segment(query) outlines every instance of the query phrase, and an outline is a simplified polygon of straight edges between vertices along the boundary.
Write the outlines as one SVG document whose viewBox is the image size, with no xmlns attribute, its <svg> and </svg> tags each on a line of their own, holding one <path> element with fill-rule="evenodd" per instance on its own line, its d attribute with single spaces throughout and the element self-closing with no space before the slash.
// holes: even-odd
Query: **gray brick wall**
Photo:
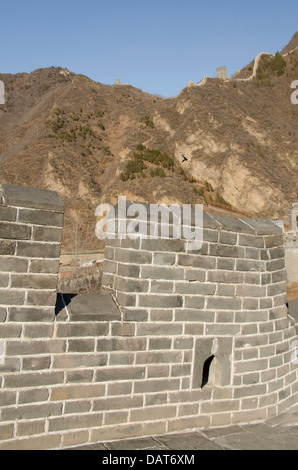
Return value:
<svg viewBox="0 0 298 470">
<path fill-rule="evenodd" d="M 242 220 L 204 214 L 204 242 L 200 252 L 186 253 L 183 241 L 170 238 L 166 240 L 106 240 L 103 283 L 107 291 L 113 293 L 122 314 L 114 317 L 99 303 L 98 308 L 102 315 L 95 321 L 84 319 L 84 312 L 77 318 L 53 315 L 56 276 L 58 268 L 63 208 L 54 193 L 43 192 L 37 197 L 35 191 L 1 185 L 0 221 L 3 225 L 0 241 L 0 339 L 4 345 L 4 360 L 0 365 L 0 449 L 56 449 L 100 441 L 181 431 L 198 427 L 220 426 L 261 420 L 274 416 L 297 402 L 298 387 L 297 366 L 292 360 L 293 341 L 297 339 L 294 320 L 287 314 L 284 259 L 281 234 L 277 227 L 265 221 Z M 3 238 L 9 234 L 17 238 Z"/>
<path fill-rule="evenodd" d="M 57 193 L 38 189 L 2 184 L 0 190 L 0 310 L 5 310 L 8 321 L 54 321 L 54 310 L 56 299 L 57 276 L 59 267 L 60 250 L 63 222 L 63 206 Z"/>
</svg>

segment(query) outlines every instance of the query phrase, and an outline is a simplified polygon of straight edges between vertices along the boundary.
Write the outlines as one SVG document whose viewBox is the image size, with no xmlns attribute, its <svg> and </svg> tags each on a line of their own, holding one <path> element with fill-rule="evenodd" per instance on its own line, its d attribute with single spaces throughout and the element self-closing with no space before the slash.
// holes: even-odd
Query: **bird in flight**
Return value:
<svg viewBox="0 0 298 470">
<path fill-rule="evenodd" d="M 188 160 L 182 153 L 182 155 L 183 159 L 181 163 L 183 163 Z"/>
</svg>

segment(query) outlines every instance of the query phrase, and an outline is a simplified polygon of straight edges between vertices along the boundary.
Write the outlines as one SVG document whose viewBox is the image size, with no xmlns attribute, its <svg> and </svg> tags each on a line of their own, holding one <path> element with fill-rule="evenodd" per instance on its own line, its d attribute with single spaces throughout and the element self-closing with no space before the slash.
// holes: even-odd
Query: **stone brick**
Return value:
<svg viewBox="0 0 298 470">
<path fill-rule="evenodd" d="M 192 296 L 185 296 L 185 308 L 204 309 L 205 303 L 205 297 L 201 297 L 196 295 Z"/>
<path fill-rule="evenodd" d="M 96 398 L 99 397 L 104 396 L 105 390 L 104 385 L 95 383 L 91 384 L 70 384 L 72 385 L 64 384 L 64 386 L 62 381 L 61 386 L 52 387 L 50 399 L 53 402 L 58 401 L 82 399 Z"/>
<path fill-rule="evenodd" d="M 123 439 L 127 439 L 127 436 L 134 437 L 143 435 L 143 424 L 133 423 L 129 424 L 110 426 L 105 429 L 105 438 L 108 441 Z M 99 442 L 102 438 L 102 429 L 92 429 L 91 432 L 91 439 L 90 437 L 91 442 Z"/>
<path fill-rule="evenodd" d="M 159 293 L 172 294 L 174 291 L 174 283 L 172 282 L 161 281 L 157 280 L 154 280 L 151 282 L 150 293 Z"/>
<path fill-rule="evenodd" d="M 131 309 L 127 308 L 125 309 L 124 310 L 124 318 L 123 316 L 124 321 L 133 321 L 144 322 L 148 321 L 149 314 L 147 309 Z"/>
<path fill-rule="evenodd" d="M 28 450 L 45 450 L 56 449 L 60 447 L 61 438 L 61 434 L 53 434 L 49 435 L 47 434 L 44 436 L 33 436 L 26 438 L 20 439 L 16 439 L 0 443 L 0 450 L 15 450 L 19 451 Z"/>
<path fill-rule="evenodd" d="M 191 364 L 180 364 L 178 365 L 173 365 L 171 369 L 171 377 L 177 377 L 186 376 L 190 376 L 191 374 Z"/>
<path fill-rule="evenodd" d="M 96 371 L 95 380 L 97 382 L 107 382 L 111 381 L 130 380 L 137 380 L 144 379 L 145 375 L 145 367 L 131 367 L 129 368 L 107 368 Z"/>
<path fill-rule="evenodd" d="M 175 312 L 175 321 L 190 322 L 213 322 L 215 318 L 215 312 L 202 310 L 198 309 L 191 309 L 183 308 L 185 309 L 177 310 Z"/>
<path fill-rule="evenodd" d="M 152 253 L 146 251 L 128 250 L 119 248 L 115 248 L 115 255 L 114 259 L 118 262 L 132 264 L 151 264 L 152 262 Z"/>
<path fill-rule="evenodd" d="M 181 296 L 177 295 L 172 295 L 174 296 L 168 295 L 141 295 L 140 293 L 139 298 L 139 306 L 141 307 L 164 308 L 171 308 L 182 307 L 182 305 L 183 301 Z"/>
<path fill-rule="evenodd" d="M 20 371 L 21 365 L 21 359 L 19 358 L 13 358 L 5 356 L 4 357 L 4 364 L 1 364 L 0 367 L 0 373 L 2 374 L 8 372 L 8 373 L 12 372 L 16 372 Z"/>
<path fill-rule="evenodd" d="M 6 205 L 10 205 L 18 207 L 28 207 L 38 209 L 42 209 L 50 211 L 59 212 L 63 213 L 63 204 L 57 192 L 36 188 L 15 185 L 5 184 L 1 184 L 1 191 L 3 194 L 4 202 Z"/>
<path fill-rule="evenodd" d="M 116 295 L 117 300 L 120 306 L 125 307 L 135 307 L 137 298 L 136 295 L 130 294 L 128 294 L 124 292 L 117 292 Z"/>
<path fill-rule="evenodd" d="M 55 260 L 32 260 L 30 261 L 29 272 L 32 273 L 40 273 L 53 274 L 57 274 L 59 270 L 59 259 Z"/>
<path fill-rule="evenodd" d="M 154 351 L 136 352 L 136 364 L 163 364 L 180 363 L 182 360 L 182 355 L 181 351 Z"/>
<path fill-rule="evenodd" d="M 235 268 L 236 261 L 235 259 L 223 258 L 217 258 L 217 266 L 216 264 L 217 269 L 226 270 L 234 270 Z"/>
<path fill-rule="evenodd" d="M 61 354 L 54 356 L 53 363 L 53 369 L 63 369 L 67 370 L 69 369 L 85 367 L 85 368 L 90 367 L 98 367 L 105 366 L 108 360 L 108 356 L 105 354 L 93 354 L 89 353 L 83 354 L 84 353 L 78 354 L 68 354 L 63 355 Z"/>
<path fill-rule="evenodd" d="M 207 308 L 213 310 L 211 309 L 226 310 L 240 310 L 241 308 L 241 299 L 234 297 L 233 298 L 229 297 L 223 298 L 225 297 L 211 297 L 207 299 Z"/>
<path fill-rule="evenodd" d="M 237 285 L 236 288 L 236 296 L 245 297 L 265 297 L 266 295 L 266 286 L 248 285 Z"/>
<path fill-rule="evenodd" d="M 184 280 L 189 281 L 197 281 L 204 282 L 206 279 L 206 271 L 204 270 L 193 269 L 189 268 L 185 268 L 184 275 Z"/>
<path fill-rule="evenodd" d="M 150 321 L 155 322 L 160 322 L 158 321 L 167 322 L 172 322 L 174 318 L 174 310 L 170 309 L 164 309 L 160 308 L 162 309 L 151 309 L 150 312 Z"/>
<path fill-rule="evenodd" d="M 162 336 L 167 335 L 172 337 L 173 336 L 182 335 L 183 329 L 183 325 L 179 324 L 152 324 L 148 323 L 150 324 L 141 324 L 137 326 L 137 335 L 140 336 Z"/>
<path fill-rule="evenodd" d="M 22 369 L 23 370 L 40 370 L 49 369 L 51 365 L 51 357 L 49 356 L 46 356 L 42 357 L 35 357 L 23 358 Z"/>
<path fill-rule="evenodd" d="M 71 414 L 86 413 L 90 411 L 91 409 L 91 401 L 89 400 L 83 400 L 77 401 L 69 401 L 65 403 L 65 407 L 64 412 L 66 414 Z"/>
<path fill-rule="evenodd" d="M 16 393 L 17 392 L 13 391 L 0 390 L 0 400 L 1 406 L 2 408 L 8 406 L 17 404 L 16 403 Z"/>
<path fill-rule="evenodd" d="M 201 403 L 200 410 L 201 413 L 207 413 L 205 414 L 216 413 L 225 412 L 239 410 L 240 408 L 240 400 L 222 400 L 214 402 Z"/>
<path fill-rule="evenodd" d="M 176 407 L 174 406 L 164 406 L 160 407 L 156 406 L 155 407 L 151 407 L 146 409 L 140 410 L 132 410 L 130 416 L 130 420 L 131 422 L 138 421 L 142 422 L 146 421 L 161 420 L 175 417 L 176 415 Z"/>
<path fill-rule="evenodd" d="M 118 275 L 120 276 L 132 278 L 139 278 L 140 272 L 140 266 L 136 265 L 132 265 L 122 264 L 119 263 L 118 266 Z"/>
<path fill-rule="evenodd" d="M 6 308 L 0 307 L 0 323 L 5 322 L 7 317 L 7 310 Z"/>
<path fill-rule="evenodd" d="M 49 390 L 42 388 L 44 389 L 32 389 L 23 391 L 19 391 L 19 399 L 18 403 L 21 404 L 38 403 L 47 401 L 49 397 Z"/>
<path fill-rule="evenodd" d="M 244 278 L 243 274 L 238 272 L 224 271 L 211 271 L 207 272 L 207 280 L 210 282 L 227 283 L 225 284 L 232 283 L 240 283 L 238 284 L 243 283 Z"/>
<path fill-rule="evenodd" d="M 4 221 L 8 221 L 13 222 L 16 220 L 17 210 L 16 208 L 12 207 L 2 207 L 4 206 L 0 207 L 0 220 Z"/>
<path fill-rule="evenodd" d="M 171 345 L 172 341 L 170 338 L 151 338 L 149 341 L 149 350 L 156 350 L 171 349 Z"/>
<path fill-rule="evenodd" d="M 0 272 L 0 288 L 7 288 L 9 284 L 9 275 L 7 274 L 1 274 Z"/>
<path fill-rule="evenodd" d="M 14 432 L 14 423 L 11 423 L 7 424 L 0 424 L 0 441 L 9 440 L 7 439 L 13 438 Z"/>
<path fill-rule="evenodd" d="M 37 421 L 23 422 L 18 423 L 17 427 L 16 436 L 19 437 L 24 436 L 28 436 L 42 434 L 45 432 L 45 428 L 46 422 L 45 420 L 35 420 Z"/>
<path fill-rule="evenodd" d="M 116 274 L 117 270 L 118 263 L 117 263 L 114 261 L 108 260 L 104 260 L 103 269 L 104 272 L 107 273 L 112 274 Z"/>
<path fill-rule="evenodd" d="M 15 258 L 10 258 L 4 257 L 6 258 L 0 258 L 0 271 L 3 272 L 11 272 L 26 273 L 28 268 L 28 262 L 27 260 L 14 257 Z"/>
<path fill-rule="evenodd" d="M 8 320 L 12 322 L 36 322 L 34 321 L 43 322 L 53 322 L 55 318 L 54 309 L 53 307 L 42 307 L 26 306 L 24 307 L 10 307 L 8 310 Z"/>
<path fill-rule="evenodd" d="M 53 416 L 57 416 L 62 414 L 62 404 L 44 403 L 38 405 L 34 403 L 29 405 L 21 405 L 16 407 L 10 408 L 3 408 L 2 413 L 1 419 L 4 421 L 23 420 L 29 419 L 31 420 L 40 418 Z"/>
<path fill-rule="evenodd" d="M 104 425 L 120 424 L 125 423 L 128 421 L 128 412 L 116 411 L 117 412 L 105 413 L 104 420 Z"/>
<path fill-rule="evenodd" d="M 63 221 L 63 215 L 59 213 L 52 212 L 40 210 L 24 209 L 19 209 L 18 222 L 32 224 L 41 225 L 45 225 L 58 227 L 62 227 Z"/>
<path fill-rule="evenodd" d="M 133 352 L 131 353 L 122 353 L 124 352 L 119 353 L 115 353 L 111 352 L 109 358 L 109 360 L 108 365 L 111 366 L 128 365 L 132 365 L 134 362 L 134 358 L 135 354 Z"/>
<path fill-rule="evenodd" d="M 285 267 L 285 260 L 283 259 L 278 259 L 274 260 L 271 260 L 266 262 L 266 270 L 270 272 L 274 271 L 283 270 Z"/>
<path fill-rule="evenodd" d="M 104 336 L 109 333 L 109 327 L 108 323 L 103 323 L 105 322 L 99 323 L 95 322 L 91 323 L 84 323 L 80 322 L 79 324 L 71 323 L 65 324 L 61 324 L 63 323 L 57 325 L 57 331 L 56 335 L 61 338 L 66 337 L 64 338 L 77 337 L 89 337 Z"/>
<path fill-rule="evenodd" d="M 65 430 L 70 430 L 101 427 L 103 422 L 103 413 L 90 413 L 82 415 L 84 414 L 74 416 L 67 416 L 49 419 L 49 432 L 55 432 Z"/>
<path fill-rule="evenodd" d="M 244 386 L 240 388 L 235 388 L 234 393 L 234 398 L 241 398 L 255 396 L 260 395 L 264 395 L 266 392 L 266 384 L 259 384 L 255 385 L 256 384 L 252 385 Z M 251 421 L 251 418 L 248 418 L 248 421 Z"/>
<path fill-rule="evenodd" d="M 259 260 L 260 258 L 260 250 L 255 248 L 251 248 L 249 247 L 245 249 L 245 258 L 248 259 Z M 263 258 L 262 258 L 260 259 L 265 259 Z"/>
<path fill-rule="evenodd" d="M 221 323 L 222 324 L 217 324 L 207 325 L 205 329 L 206 336 L 207 335 L 214 335 L 231 336 L 235 336 L 239 334 L 241 329 L 240 326 L 236 325 L 225 324 Z"/>
<path fill-rule="evenodd" d="M 49 242 L 61 242 L 62 236 L 62 230 L 61 228 L 41 227 L 35 227 L 37 226 L 33 227 L 32 240 L 38 241 Z"/>
<path fill-rule="evenodd" d="M 33 274 L 28 275 L 22 274 L 12 274 L 11 277 L 11 288 L 30 289 L 56 289 L 57 284 L 57 280 L 56 276 Z M 53 294 L 56 296 L 56 293 Z"/>
<path fill-rule="evenodd" d="M 236 246 L 223 245 L 217 244 L 213 244 L 215 245 L 210 245 L 210 249 L 209 251 L 210 255 L 215 256 L 223 257 L 244 258 L 245 252 L 244 248 Z"/>
<path fill-rule="evenodd" d="M 170 375 L 170 366 L 165 364 L 161 365 L 157 364 L 147 365 L 147 375 L 148 379 L 157 378 L 168 378 Z M 155 397 L 153 396 L 152 400 L 152 404 L 154 404 L 155 402 Z M 148 394 L 146 397 L 146 401 L 148 401 Z M 158 397 L 156 403 L 158 403 L 159 402 L 159 398 Z M 167 403 L 167 398 L 166 401 Z"/>
<path fill-rule="evenodd" d="M 54 372 L 50 372 L 34 373 L 24 373 L 22 374 L 5 376 L 4 383 L 5 387 L 12 388 L 23 388 L 27 387 L 34 388 L 39 386 L 54 385 L 54 384 L 63 383 L 63 379 L 64 375 L 63 372 Z"/>
<path fill-rule="evenodd" d="M 103 397 L 94 399 L 93 406 L 93 411 L 102 411 L 121 410 L 137 408 L 143 408 L 143 397 L 134 395 L 135 396 L 123 396 L 120 401 L 118 397 Z"/>
<path fill-rule="evenodd" d="M 285 281 L 283 282 L 272 285 L 268 285 L 267 288 L 267 295 L 269 296 L 273 296 L 286 293 L 286 283 Z"/>
<path fill-rule="evenodd" d="M 218 241 L 218 237 L 220 232 L 219 232 L 216 230 L 212 230 L 206 229 L 204 226 L 203 236 L 203 240 L 206 241 L 217 243 Z"/>
<path fill-rule="evenodd" d="M 166 251 L 180 253 L 178 252 L 184 251 L 184 241 L 182 240 L 170 239 L 169 240 L 165 239 L 144 239 L 142 240 L 142 244 L 141 246 L 142 250 L 147 250 L 155 252 L 158 251 Z"/>
<path fill-rule="evenodd" d="M 15 255 L 16 246 L 16 242 L 15 241 L 1 240 L 0 238 L 0 256 L 3 255 L 7 256 L 11 255 Z"/>
<path fill-rule="evenodd" d="M 87 338 L 89 339 L 70 339 L 68 342 L 68 352 L 91 352 L 95 351 L 95 339 Z"/>
<path fill-rule="evenodd" d="M 52 354 L 62 353 L 66 351 L 66 341 L 60 340 L 50 340 L 52 341 L 43 340 L 42 341 L 36 340 L 32 341 L 28 340 L 20 341 L 12 340 L 8 342 L 6 351 L 8 355 L 13 356 L 15 355 L 20 356 L 30 355 L 47 354 L 49 353 Z"/>
<path fill-rule="evenodd" d="M 7 324 L 0 325 L 0 338 L 20 338 L 22 333 L 22 325 L 17 325 L 6 323 Z"/>
<path fill-rule="evenodd" d="M 174 254 L 162 253 L 154 253 L 153 258 L 153 264 L 160 265 L 166 265 L 171 266 L 175 264 L 176 257 Z"/>
<path fill-rule="evenodd" d="M 88 383 L 92 382 L 93 376 L 93 370 L 82 370 L 78 369 L 78 370 L 66 372 L 66 383 L 78 383 L 82 384 L 83 383 Z"/>
<path fill-rule="evenodd" d="M 264 261 L 250 260 L 244 260 L 238 259 L 236 262 L 236 269 L 239 271 L 258 271 L 260 272 L 265 271 L 265 263 Z"/>
<path fill-rule="evenodd" d="M 0 290 L 0 305 L 23 305 L 25 300 L 25 293 L 24 291 L 12 290 Z"/>
<path fill-rule="evenodd" d="M 173 344 L 174 349 L 179 349 L 183 350 L 188 349 L 192 349 L 194 340 L 193 338 L 186 338 L 182 337 L 180 338 L 175 338 L 174 341 L 174 346 Z"/>
<path fill-rule="evenodd" d="M 206 295 L 212 295 L 215 293 L 216 289 L 216 284 L 205 283 L 193 282 L 178 282 L 180 283 L 176 283 L 176 293 L 179 294 L 187 294 Z"/>
<path fill-rule="evenodd" d="M 285 254 L 285 250 L 283 246 L 279 247 L 276 247 L 269 249 L 270 259 L 272 260 L 284 258 Z"/>
<path fill-rule="evenodd" d="M 122 382 L 120 383 L 112 383 L 108 384 L 108 387 L 107 396 L 115 396 L 130 395 L 132 391 L 132 382 Z"/>
<path fill-rule="evenodd" d="M 57 296 L 56 291 L 54 292 L 43 292 L 39 291 L 35 292 L 29 291 L 27 295 L 27 299 L 25 305 L 40 306 L 55 306 Z M 57 280 L 52 280 L 52 285 L 57 284 Z"/>
<path fill-rule="evenodd" d="M 149 287 L 149 283 L 148 281 L 140 280 L 133 280 L 122 278 L 118 278 L 118 276 L 115 280 L 114 289 L 126 292 L 148 292 Z"/>
<path fill-rule="evenodd" d="M 18 242 L 17 249 L 17 256 L 23 257 L 36 258 L 59 258 L 60 254 L 60 244 L 49 244 L 34 242 L 30 243 L 28 242 Z"/>
<path fill-rule="evenodd" d="M 210 256 L 190 255 L 179 255 L 178 258 L 178 265 L 183 266 L 195 267 L 203 269 L 214 269 L 216 265 L 216 258 L 208 257 Z"/>
<path fill-rule="evenodd" d="M 176 267 L 157 267 L 142 266 L 141 269 L 141 277 L 146 279 L 169 280 L 182 280 L 184 276 L 184 270 L 180 268 L 180 269 Z"/>
<path fill-rule="evenodd" d="M 18 224 L 1 222 L 0 220 L 0 238 L 4 239 L 23 240 L 29 240 L 31 236 L 31 229 L 29 226 Z"/>
<path fill-rule="evenodd" d="M 109 338 L 105 339 L 97 339 L 97 351 L 101 352 L 118 351 L 137 351 L 146 349 L 146 338 Z"/>
<path fill-rule="evenodd" d="M 173 379 L 155 379 L 143 381 L 139 381 L 135 383 L 135 387 L 134 389 L 135 393 L 153 393 L 157 392 L 175 390 L 179 389 L 180 383 L 180 379 L 175 378 Z"/>
</svg>

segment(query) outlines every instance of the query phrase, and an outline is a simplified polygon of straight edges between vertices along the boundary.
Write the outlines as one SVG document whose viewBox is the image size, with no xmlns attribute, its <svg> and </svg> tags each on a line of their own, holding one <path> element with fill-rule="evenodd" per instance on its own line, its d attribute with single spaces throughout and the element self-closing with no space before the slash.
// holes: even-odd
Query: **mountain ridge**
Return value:
<svg viewBox="0 0 298 470">
<path fill-rule="evenodd" d="M 176 97 L 164 98 L 146 93 L 129 85 L 103 85 L 59 67 L 39 69 L 29 74 L 0 74 L 0 79 L 5 83 L 6 99 L 5 106 L 0 106 L 0 182 L 22 184 L 56 190 L 61 196 L 66 208 L 63 249 L 68 250 L 76 243 L 73 239 L 75 233 L 89 250 L 100 246 L 94 235 L 96 206 L 102 202 L 115 204 L 119 195 L 125 195 L 127 199 L 155 203 L 203 203 L 205 209 L 233 215 L 248 214 L 255 217 L 278 218 L 286 219 L 289 206 L 297 200 L 297 107 L 291 103 L 291 83 L 298 78 L 298 53 L 296 49 L 280 62 L 279 55 L 263 58 L 253 79 L 247 82 L 234 79 L 225 80 L 206 78 L 204 86 L 185 87 Z M 298 33 L 296 33 L 281 53 L 285 53 L 298 45 Z M 249 71 L 250 64 L 239 73 L 245 77 Z"/>
</svg>

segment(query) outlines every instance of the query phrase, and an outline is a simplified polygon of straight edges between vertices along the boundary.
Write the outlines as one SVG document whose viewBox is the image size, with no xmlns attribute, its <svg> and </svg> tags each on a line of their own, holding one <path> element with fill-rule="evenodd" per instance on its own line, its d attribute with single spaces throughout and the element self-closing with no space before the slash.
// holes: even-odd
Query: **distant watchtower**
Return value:
<svg viewBox="0 0 298 470">
<path fill-rule="evenodd" d="M 221 67 L 217 67 L 216 72 L 216 78 L 222 79 L 224 80 L 228 79 L 227 71 L 226 66 L 219 66 Z"/>
</svg>

